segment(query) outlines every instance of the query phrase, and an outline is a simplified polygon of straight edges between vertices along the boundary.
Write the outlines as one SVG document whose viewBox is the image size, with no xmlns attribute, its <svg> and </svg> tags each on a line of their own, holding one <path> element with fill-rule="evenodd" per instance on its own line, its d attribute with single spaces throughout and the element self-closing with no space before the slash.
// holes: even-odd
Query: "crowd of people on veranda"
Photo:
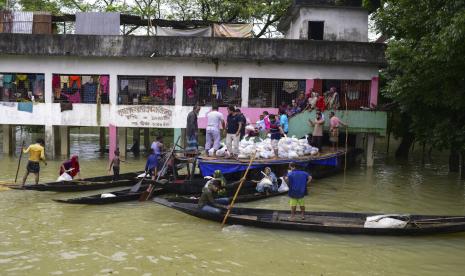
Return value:
<svg viewBox="0 0 465 276">
<path fill-rule="evenodd" d="M 228 114 L 225 119 L 222 113 L 218 111 L 218 106 L 214 104 L 211 111 L 207 115 L 205 154 L 215 157 L 217 152 L 221 147 L 221 141 L 224 137 L 228 153 L 227 158 L 237 158 L 239 151 L 239 143 L 245 136 L 250 137 L 259 137 L 263 139 L 270 137 L 274 149 L 277 150 L 277 146 L 280 139 L 287 136 L 289 129 L 289 118 L 300 112 L 316 110 L 316 118 L 308 120 L 308 126 L 312 127 L 313 131 L 309 136 L 308 143 L 317 148 L 321 153 L 323 140 L 323 132 L 325 121 L 323 112 L 327 109 L 336 111 L 339 106 L 339 97 L 334 87 L 322 96 L 312 89 L 306 94 L 302 92 L 298 95 L 297 99 L 293 100 L 290 106 L 283 102 L 279 107 L 278 114 L 270 114 L 267 110 L 260 115 L 259 120 L 254 124 L 242 113 L 240 109 L 233 106 L 228 106 Z M 186 131 L 187 149 L 193 151 L 198 150 L 198 136 L 199 132 L 198 121 L 198 115 L 201 107 L 196 105 L 188 115 Z M 332 150 L 336 150 L 338 145 L 339 135 L 339 127 L 347 125 L 336 116 L 334 111 L 331 111 L 329 117 L 329 129 L 330 141 L 332 145 Z"/>
</svg>

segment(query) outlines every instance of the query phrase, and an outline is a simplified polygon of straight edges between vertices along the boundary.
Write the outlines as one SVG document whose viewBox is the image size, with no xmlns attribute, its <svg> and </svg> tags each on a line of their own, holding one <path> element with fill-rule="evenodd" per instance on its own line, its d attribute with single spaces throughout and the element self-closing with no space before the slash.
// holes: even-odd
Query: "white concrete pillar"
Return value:
<svg viewBox="0 0 465 276">
<path fill-rule="evenodd" d="M 175 83 L 174 88 L 175 86 L 175 105 L 178 106 L 182 106 L 183 98 L 183 75 L 181 74 L 176 74 L 175 79 Z"/>
<path fill-rule="evenodd" d="M 11 154 L 14 152 L 13 139 L 12 133 L 12 129 L 11 125 L 2 125 L 3 146 L 3 153 L 6 154 Z"/>
<path fill-rule="evenodd" d="M 126 156 L 127 146 L 127 128 L 122 127 L 118 127 L 117 129 L 118 137 L 118 146 L 120 153 L 120 158 L 121 156 L 124 160 Z"/>
<path fill-rule="evenodd" d="M 69 156 L 70 152 L 70 150 L 69 135 L 70 131 L 68 126 L 61 126 L 59 127 L 60 147 L 60 153 L 62 157 L 66 157 Z"/>
<path fill-rule="evenodd" d="M 44 75 L 44 88 L 45 86 L 44 93 L 44 99 L 45 103 L 53 103 L 54 99 L 53 93 L 52 82 L 52 78 L 53 74 L 50 72 L 46 72 Z"/>
<path fill-rule="evenodd" d="M 55 134 L 53 125 L 45 125 L 45 150 L 47 158 L 51 159 L 55 158 Z"/>
<path fill-rule="evenodd" d="M 366 157 L 366 161 L 367 167 L 373 167 L 374 163 L 374 151 L 375 135 L 373 134 L 368 134 L 367 137 Z"/>
<path fill-rule="evenodd" d="M 110 104 L 114 106 L 117 105 L 118 97 L 118 81 L 117 74 L 112 74 L 110 75 L 109 86 L 109 98 Z"/>
<path fill-rule="evenodd" d="M 241 102 L 241 107 L 248 107 L 249 93 L 249 76 L 244 76 L 242 77 L 241 94 L 241 98 L 242 104 Z"/>
</svg>

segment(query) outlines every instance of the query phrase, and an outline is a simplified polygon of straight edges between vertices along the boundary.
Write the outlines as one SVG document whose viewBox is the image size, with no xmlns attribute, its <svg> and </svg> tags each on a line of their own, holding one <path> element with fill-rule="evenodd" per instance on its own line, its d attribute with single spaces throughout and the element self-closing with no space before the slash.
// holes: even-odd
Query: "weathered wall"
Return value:
<svg viewBox="0 0 465 276">
<path fill-rule="evenodd" d="M 368 11 L 363 9 L 351 8 L 329 7 L 301 7 L 299 12 L 290 25 L 289 30 L 286 34 L 286 38 L 291 39 L 308 39 L 308 21 L 324 21 L 324 40 L 333 41 L 345 41 L 368 42 Z"/>
<path fill-rule="evenodd" d="M 169 37 L 113 36 L 79 35 L 39 35 L 17 34 L 0 34 L 0 54 L 40 56 L 68 56 L 91 57 L 129 57 L 134 58 L 138 57 L 149 58 L 190 58 L 216 60 L 236 60 L 286 62 L 337 64 L 367 64 L 381 66 L 386 63 L 384 53 L 385 46 L 381 44 L 370 43 L 317 41 L 300 41 L 284 39 L 252 39 L 230 38 L 182 37 Z"/>
<path fill-rule="evenodd" d="M 242 77 L 242 107 L 248 107 L 249 84 L 249 78 L 304 79 L 345 79 L 368 80 L 378 75 L 378 66 L 343 65 L 263 62 L 264 63 L 242 61 L 214 63 L 210 61 L 202 61 L 191 59 L 186 59 L 182 61 L 171 59 L 127 58 L 90 58 L 68 57 L 6 56 L 0 56 L 0 72 L 31 73 L 45 73 L 45 104 L 35 104 L 33 114 L 17 111 L 17 106 L 10 107 L 0 104 L 0 114 L 8 114 L 0 117 L 0 124 L 53 125 L 68 125 L 97 126 L 96 111 L 96 104 L 75 104 L 73 111 L 60 112 L 59 104 L 52 104 L 52 74 L 56 73 L 67 74 L 82 74 L 87 75 L 108 74 L 110 78 L 110 105 L 102 105 L 101 125 L 106 126 L 112 124 L 125 127 L 135 127 L 134 122 L 151 121 L 149 127 L 185 128 L 185 118 L 192 107 L 182 106 L 183 86 L 183 76 Z M 163 107 L 172 111 L 172 117 L 168 124 L 160 126 L 153 124 L 166 123 L 165 119 L 160 121 L 152 119 L 151 110 L 128 111 L 132 114 L 137 113 L 137 119 L 132 117 L 128 119 L 125 112 L 117 113 L 121 109 L 131 107 L 116 105 L 117 99 L 117 75 L 129 75 L 176 76 L 176 108 L 167 106 Z"/>
</svg>

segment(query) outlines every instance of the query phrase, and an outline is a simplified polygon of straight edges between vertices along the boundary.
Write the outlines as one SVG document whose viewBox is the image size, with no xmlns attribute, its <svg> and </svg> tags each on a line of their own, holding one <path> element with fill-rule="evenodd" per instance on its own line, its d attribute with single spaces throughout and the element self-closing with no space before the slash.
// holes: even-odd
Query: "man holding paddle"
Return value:
<svg viewBox="0 0 465 276">
<path fill-rule="evenodd" d="M 26 173 L 23 178 L 22 186 L 23 185 L 24 186 L 26 181 L 29 174 L 29 173 L 33 173 L 35 177 L 35 184 L 38 184 L 39 182 L 40 165 L 40 161 L 43 161 L 46 166 L 48 164 L 47 163 L 45 159 L 45 154 L 44 147 L 45 143 L 43 139 L 39 138 L 40 139 L 37 139 L 35 144 L 32 144 L 26 149 L 23 148 L 23 153 L 29 153 L 29 159 L 27 164 Z"/>
</svg>

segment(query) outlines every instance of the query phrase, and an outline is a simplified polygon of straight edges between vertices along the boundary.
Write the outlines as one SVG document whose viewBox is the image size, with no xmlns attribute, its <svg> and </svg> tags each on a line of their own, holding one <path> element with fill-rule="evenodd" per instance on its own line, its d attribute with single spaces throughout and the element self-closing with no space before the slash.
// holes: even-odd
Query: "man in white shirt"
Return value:
<svg viewBox="0 0 465 276">
<path fill-rule="evenodd" d="M 214 151 L 213 156 L 215 156 L 218 149 L 219 150 L 221 137 L 220 132 L 220 127 L 225 128 L 225 124 L 223 114 L 218 111 L 218 106 L 214 104 L 212 107 L 212 111 L 207 114 L 207 122 L 208 120 L 206 131 L 206 140 L 205 149 L 208 156 L 209 150 L 213 147 Z"/>
</svg>

